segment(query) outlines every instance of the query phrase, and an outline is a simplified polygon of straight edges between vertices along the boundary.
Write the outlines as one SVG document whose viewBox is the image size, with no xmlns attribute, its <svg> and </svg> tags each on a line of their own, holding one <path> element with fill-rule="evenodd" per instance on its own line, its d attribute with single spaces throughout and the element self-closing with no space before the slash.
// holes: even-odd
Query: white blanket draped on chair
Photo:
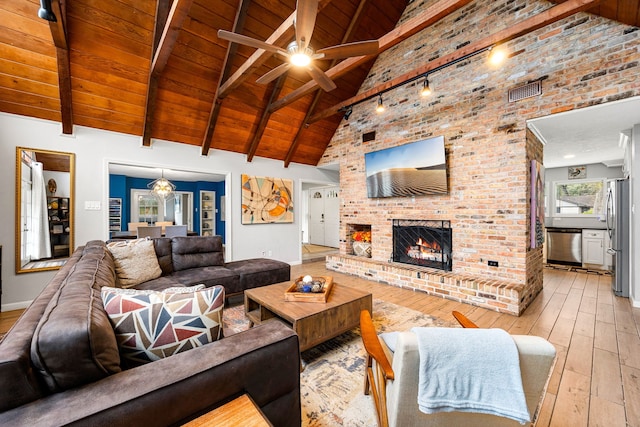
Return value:
<svg viewBox="0 0 640 427">
<path fill-rule="evenodd" d="M 506 331 L 499 329 L 416 328 L 412 328 L 418 339 L 420 361 L 418 403 L 420 410 L 425 413 L 448 412 L 456 411 L 485 413 L 510 418 L 524 424 L 530 421 L 522 383 L 518 350 L 512 338 Z"/>
</svg>

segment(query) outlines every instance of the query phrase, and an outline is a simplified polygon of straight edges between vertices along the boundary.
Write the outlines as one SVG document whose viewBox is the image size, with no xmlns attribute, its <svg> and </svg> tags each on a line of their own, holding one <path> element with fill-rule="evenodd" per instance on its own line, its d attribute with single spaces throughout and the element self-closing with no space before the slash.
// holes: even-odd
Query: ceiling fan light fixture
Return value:
<svg viewBox="0 0 640 427">
<path fill-rule="evenodd" d="M 311 62 L 312 56 L 314 52 L 310 46 L 300 49 L 296 41 L 293 41 L 288 45 L 287 50 L 290 55 L 289 59 L 292 65 L 303 67 L 308 66 Z"/>
</svg>

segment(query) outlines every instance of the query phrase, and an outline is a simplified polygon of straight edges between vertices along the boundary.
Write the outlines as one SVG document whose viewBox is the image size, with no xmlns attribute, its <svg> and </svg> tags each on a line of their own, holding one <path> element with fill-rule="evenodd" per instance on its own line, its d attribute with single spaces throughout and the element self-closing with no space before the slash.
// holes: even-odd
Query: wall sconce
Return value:
<svg viewBox="0 0 640 427">
<path fill-rule="evenodd" d="M 432 91 L 429 85 L 429 82 L 427 77 L 425 77 L 423 84 L 423 86 L 420 92 L 420 94 L 422 97 L 426 97 L 432 94 Z"/>
<path fill-rule="evenodd" d="M 57 22 L 57 19 L 51 8 L 51 1 L 49 0 L 40 0 L 40 4 L 41 6 L 39 10 L 38 11 L 38 17 L 42 19 L 44 19 L 51 22 Z"/>
<path fill-rule="evenodd" d="M 378 101 L 376 109 L 376 112 L 379 113 L 379 114 L 384 112 L 385 110 L 381 94 L 378 94 Z"/>
</svg>

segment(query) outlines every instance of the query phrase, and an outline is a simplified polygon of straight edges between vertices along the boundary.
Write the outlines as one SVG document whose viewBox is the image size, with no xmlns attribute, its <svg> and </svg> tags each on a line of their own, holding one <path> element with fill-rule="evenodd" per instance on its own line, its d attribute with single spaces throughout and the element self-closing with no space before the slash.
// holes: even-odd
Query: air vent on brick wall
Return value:
<svg viewBox="0 0 640 427">
<path fill-rule="evenodd" d="M 541 86 L 541 81 L 537 81 L 512 89 L 510 89 L 508 93 L 509 98 L 509 102 L 513 102 L 521 100 L 527 98 L 540 95 L 542 93 Z"/>
</svg>

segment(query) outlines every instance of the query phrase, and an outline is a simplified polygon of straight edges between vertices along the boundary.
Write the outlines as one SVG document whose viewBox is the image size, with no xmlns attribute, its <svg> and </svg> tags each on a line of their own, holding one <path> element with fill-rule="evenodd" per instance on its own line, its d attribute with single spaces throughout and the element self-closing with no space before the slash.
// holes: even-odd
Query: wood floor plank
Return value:
<svg viewBox="0 0 640 427">
<path fill-rule="evenodd" d="M 629 427 L 640 427 L 640 369 L 634 368 L 627 366 L 621 366 L 622 379 L 625 401 L 625 409 L 627 422 Z"/>
<path fill-rule="evenodd" d="M 567 370 L 565 370 L 563 374 L 555 404 L 550 426 L 555 427 L 584 426 L 588 426 L 590 377 Z"/>
<path fill-rule="evenodd" d="M 637 335 L 624 332 L 617 332 L 618 345 L 620 361 L 621 365 L 623 365 L 635 368 L 640 369 L 640 339 Z"/>
<path fill-rule="evenodd" d="M 551 343 L 564 346 L 569 347 L 572 337 L 575 321 L 571 319 L 562 318 L 558 318 L 548 338 Z"/>
<path fill-rule="evenodd" d="M 578 334 L 589 337 L 594 338 L 595 334 L 595 314 L 587 313 L 582 311 L 578 313 L 575 323 L 574 330 L 574 334 Z"/>
<path fill-rule="evenodd" d="M 567 356 L 567 360 L 565 364 L 565 371 L 570 371 L 578 373 L 588 377 L 592 376 L 592 364 L 593 338 L 577 334 L 574 334 L 571 339 L 571 342 Z"/>
<path fill-rule="evenodd" d="M 613 307 L 610 303 L 605 303 L 601 302 L 599 297 L 598 299 L 596 316 L 596 320 L 608 323 L 615 324 L 615 319 Z"/>
<path fill-rule="evenodd" d="M 590 402 L 588 427 L 625 427 L 626 425 L 625 409 L 623 405 L 611 402 L 605 399 L 592 396 Z"/>
<path fill-rule="evenodd" d="M 610 323 L 600 321 L 596 321 L 594 347 L 618 354 L 618 348 L 617 337 L 615 329 L 615 325 Z"/>
<path fill-rule="evenodd" d="M 595 348 L 593 354 L 593 368 L 591 386 L 591 395 L 604 399 L 617 404 L 624 405 L 623 399 L 622 380 L 618 354 Z"/>
<path fill-rule="evenodd" d="M 581 312 L 593 314 L 595 315 L 597 311 L 597 298 L 595 297 L 588 296 L 584 294 L 583 295 L 580 307 L 579 309 Z"/>
</svg>

